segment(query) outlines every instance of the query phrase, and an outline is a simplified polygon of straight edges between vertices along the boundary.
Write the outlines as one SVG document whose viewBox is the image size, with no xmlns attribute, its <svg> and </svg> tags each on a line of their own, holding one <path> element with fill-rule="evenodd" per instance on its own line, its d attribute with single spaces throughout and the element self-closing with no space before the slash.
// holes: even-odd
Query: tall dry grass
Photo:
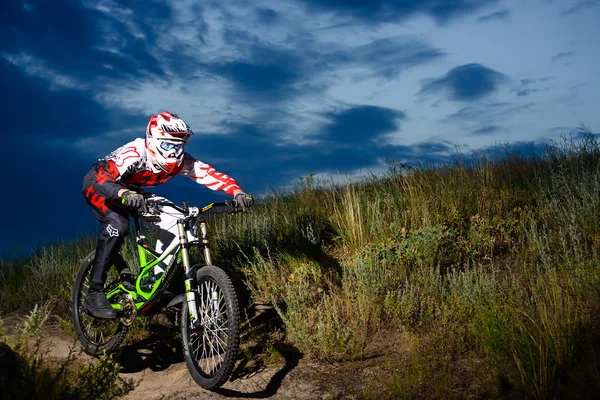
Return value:
<svg viewBox="0 0 600 400">
<path fill-rule="evenodd" d="M 410 362 L 390 368 L 392 376 L 371 383 L 393 396 L 447 398 L 465 397 L 548 398 L 584 397 L 600 386 L 598 369 L 600 292 L 600 147 L 596 137 L 585 131 L 579 140 L 570 139 L 548 146 L 543 153 L 520 154 L 507 147 L 471 161 L 459 157 L 453 165 L 392 168 L 386 176 L 339 184 L 318 181 L 312 176 L 302 179 L 293 190 L 264 197 L 250 214 L 210 218 L 215 262 L 235 277 L 240 294 L 247 302 L 272 303 L 280 315 L 288 342 L 308 356 L 333 361 L 358 360 L 369 354 L 373 339 L 383 332 L 399 332 L 411 342 Z M 10 272 L 0 272 L 0 286 L 7 297 L 0 302 L 1 310 L 13 309 L 27 289 L 14 288 L 19 284 L 28 288 L 39 283 L 25 276 L 47 273 L 35 270 L 37 263 L 29 261 Z M 60 282 L 71 282 L 73 271 L 60 256 L 44 269 L 63 265 L 53 273 L 62 276 L 47 292 L 67 293 Z M 38 291 L 25 301 L 49 296 Z"/>
</svg>

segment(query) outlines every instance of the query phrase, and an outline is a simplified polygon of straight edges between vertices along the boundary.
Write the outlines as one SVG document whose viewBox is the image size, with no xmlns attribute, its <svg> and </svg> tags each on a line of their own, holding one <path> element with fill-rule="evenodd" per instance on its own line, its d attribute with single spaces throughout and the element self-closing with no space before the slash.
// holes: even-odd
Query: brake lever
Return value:
<svg viewBox="0 0 600 400">
<path fill-rule="evenodd" d="M 144 214 L 149 214 L 146 216 L 156 216 L 160 215 L 160 210 L 156 200 L 152 199 L 153 198 L 149 198 L 145 200 L 145 209 Z"/>
<path fill-rule="evenodd" d="M 240 212 L 237 202 L 234 200 L 229 200 L 231 201 L 227 201 L 228 212 L 230 215 L 234 215 Z"/>
</svg>

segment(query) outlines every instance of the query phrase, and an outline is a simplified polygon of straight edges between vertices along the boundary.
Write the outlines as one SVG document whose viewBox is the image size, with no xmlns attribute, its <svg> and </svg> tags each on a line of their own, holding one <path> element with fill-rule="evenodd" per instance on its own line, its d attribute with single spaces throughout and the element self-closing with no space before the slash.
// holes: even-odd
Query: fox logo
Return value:
<svg viewBox="0 0 600 400">
<path fill-rule="evenodd" d="M 113 237 L 118 237 L 119 235 L 119 231 L 115 228 L 113 227 L 109 224 L 106 229 L 110 236 Z"/>
</svg>

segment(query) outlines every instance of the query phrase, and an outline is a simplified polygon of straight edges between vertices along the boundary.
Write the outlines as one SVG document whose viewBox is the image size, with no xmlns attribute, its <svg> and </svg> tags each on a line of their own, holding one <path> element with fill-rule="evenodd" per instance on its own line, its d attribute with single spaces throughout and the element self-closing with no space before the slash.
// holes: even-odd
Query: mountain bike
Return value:
<svg viewBox="0 0 600 400">
<path fill-rule="evenodd" d="M 238 302 L 232 282 L 224 271 L 212 264 L 208 235 L 208 229 L 204 214 L 210 211 L 225 211 L 232 214 L 241 211 L 234 200 L 215 203 L 200 208 L 184 203 L 180 206 L 164 198 L 155 196 L 145 199 L 148 212 L 133 216 L 139 261 L 139 273 L 135 274 L 127 268 L 121 270 L 116 277 L 108 279 L 103 291 L 117 313 L 117 318 L 109 320 L 96 318 L 82 306 L 89 286 L 90 274 L 95 255 L 94 250 L 82 261 L 75 279 L 73 291 L 72 317 L 77 337 L 86 353 L 97 356 L 117 349 L 137 316 L 175 310 L 180 312 L 181 333 L 184 356 L 189 371 L 195 381 L 202 387 L 208 389 L 219 387 L 228 380 L 232 372 L 239 349 L 239 315 Z M 177 220 L 177 234 L 162 253 L 150 249 L 140 228 L 140 219 L 152 222 L 167 212 L 180 214 Z M 166 290 L 181 266 L 185 287 L 185 293 L 174 296 Z M 199 246 L 204 256 L 204 263 L 191 265 L 190 250 L 192 246 Z"/>
</svg>

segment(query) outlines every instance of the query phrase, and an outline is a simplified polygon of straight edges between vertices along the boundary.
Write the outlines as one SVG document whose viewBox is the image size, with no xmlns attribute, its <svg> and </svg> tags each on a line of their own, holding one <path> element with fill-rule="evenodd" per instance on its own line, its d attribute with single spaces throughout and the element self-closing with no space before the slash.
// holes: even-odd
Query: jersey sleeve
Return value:
<svg viewBox="0 0 600 400">
<path fill-rule="evenodd" d="M 234 179 L 223 173 L 217 171 L 210 165 L 193 158 L 193 157 L 186 153 L 184 159 L 183 167 L 180 174 L 208 187 L 210 189 L 216 191 L 221 190 L 232 196 L 238 191 L 242 191 L 240 187 Z"/>
<path fill-rule="evenodd" d="M 121 176 L 131 167 L 142 160 L 143 154 L 143 139 L 137 139 L 119 148 L 98 162 L 97 167 L 97 173 L 96 182 L 93 189 L 99 194 L 109 199 L 114 199 L 118 197 L 118 191 L 124 188 L 120 181 Z"/>
</svg>

